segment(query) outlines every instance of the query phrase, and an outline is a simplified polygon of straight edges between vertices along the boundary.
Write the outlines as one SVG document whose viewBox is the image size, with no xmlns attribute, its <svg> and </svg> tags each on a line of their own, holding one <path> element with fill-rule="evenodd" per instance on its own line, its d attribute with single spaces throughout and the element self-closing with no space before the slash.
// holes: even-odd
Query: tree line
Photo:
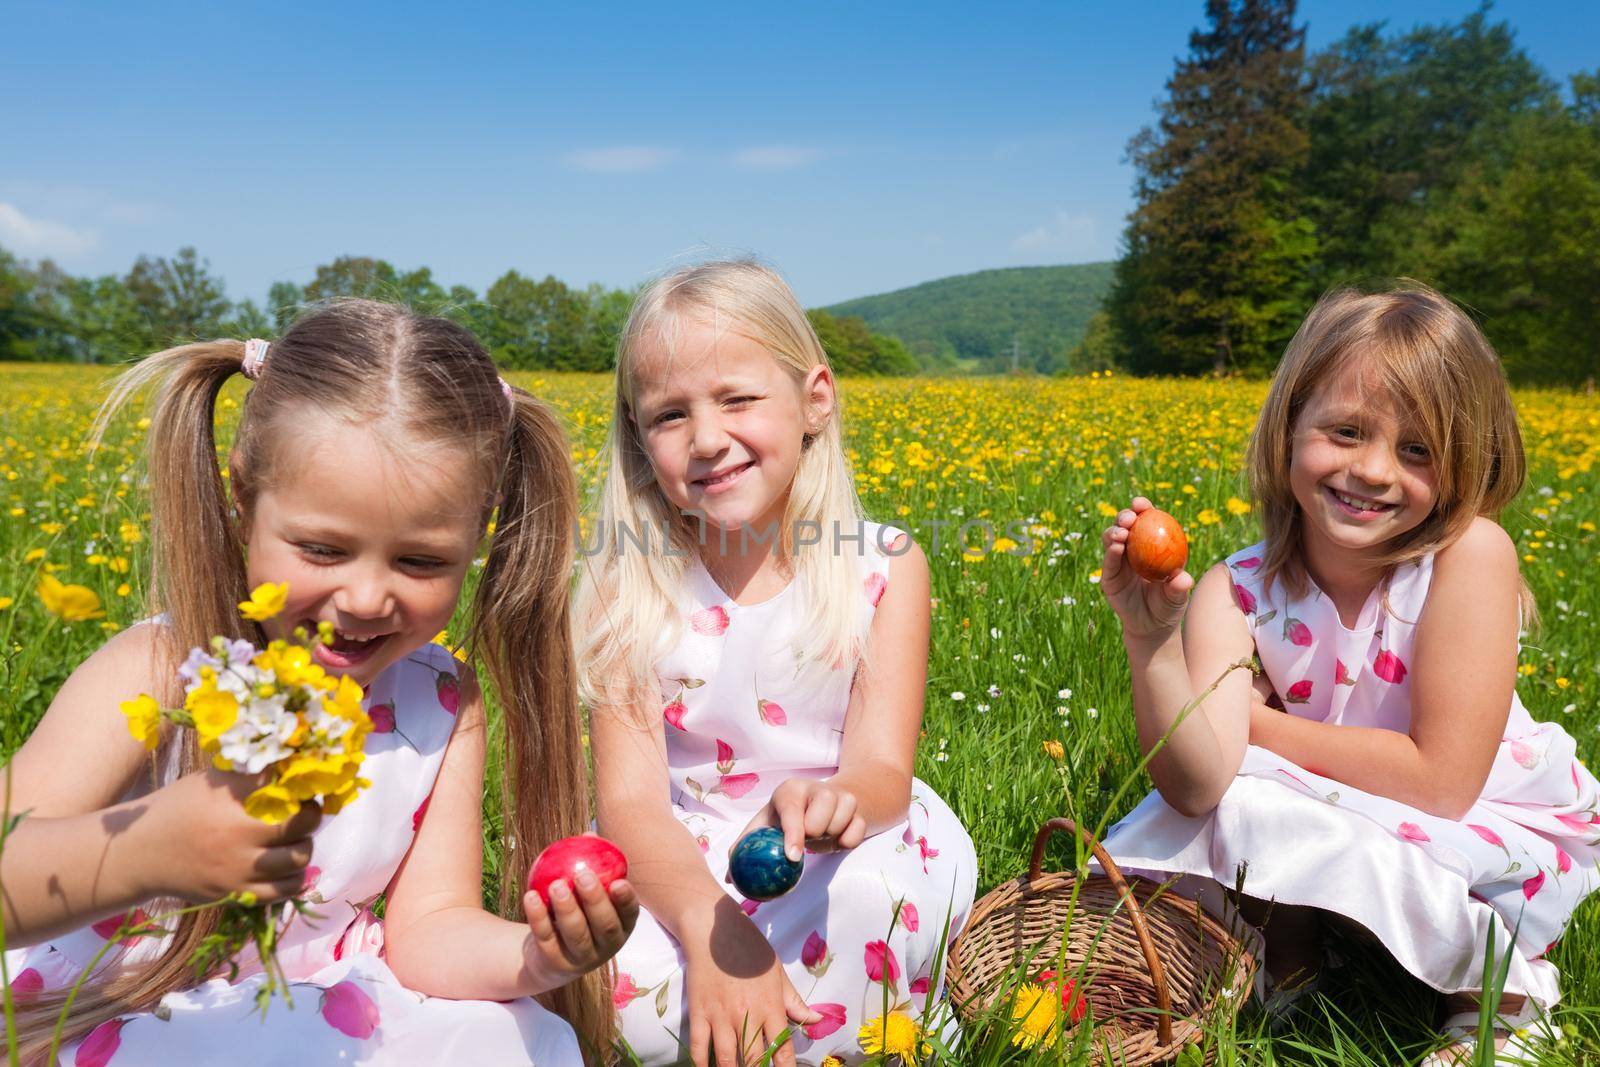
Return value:
<svg viewBox="0 0 1600 1067">
<path fill-rule="evenodd" d="M 193 248 L 183 248 L 173 258 L 140 256 L 125 274 L 78 278 L 47 260 L 33 265 L 0 248 L 0 359 L 114 364 L 185 341 L 213 337 L 274 337 L 306 306 L 338 297 L 365 297 L 402 302 L 423 313 L 442 315 L 472 329 L 503 368 L 603 372 L 614 367 L 616 344 L 636 292 L 594 284 L 576 289 L 551 275 L 538 279 L 508 270 L 480 295 L 465 285 L 443 286 L 426 267 L 404 272 L 380 258 L 345 256 L 318 267 L 306 285 L 281 280 L 270 287 L 265 303 L 229 301 L 223 282 Z M 873 375 L 915 373 L 919 363 L 896 338 L 873 332 L 860 316 L 837 316 L 818 308 L 807 313 L 839 373 Z"/>
<path fill-rule="evenodd" d="M 1600 68 L 1558 85 L 1517 45 L 1510 25 L 1490 20 L 1488 6 L 1457 22 L 1391 32 L 1383 24 L 1357 25 L 1324 50 L 1308 55 L 1293 0 L 1207 0 L 1206 25 L 1194 31 L 1158 105 L 1158 120 L 1131 139 L 1128 151 L 1136 172 L 1135 198 L 1110 294 L 1072 362 L 1080 366 L 1115 364 L 1140 373 L 1270 372 L 1304 313 L 1319 294 L 1338 284 L 1379 285 L 1403 277 L 1430 283 L 1472 311 L 1518 380 L 1578 384 L 1600 375 Z"/>
</svg>

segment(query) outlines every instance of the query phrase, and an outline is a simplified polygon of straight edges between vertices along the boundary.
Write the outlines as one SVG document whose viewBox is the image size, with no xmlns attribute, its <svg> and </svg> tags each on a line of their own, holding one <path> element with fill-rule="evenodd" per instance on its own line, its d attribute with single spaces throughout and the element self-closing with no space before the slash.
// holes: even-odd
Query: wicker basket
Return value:
<svg viewBox="0 0 1600 1067">
<path fill-rule="evenodd" d="M 965 928 L 949 949 L 948 992 L 966 1019 L 974 1020 L 1000 998 L 1010 997 L 1020 977 L 1057 964 L 1065 934 L 1064 974 L 1084 974 L 1083 989 L 1094 1021 L 1092 1064 L 1143 1065 L 1167 1061 L 1204 1036 L 1204 1020 L 1236 1010 L 1251 982 L 1257 960 L 1194 901 L 1137 878 L 1131 891 L 1120 871 L 1093 836 L 1066 818 L 1049 820 L 1036 835 L 1028 874 L 995 888 L 978 901 Z M 1047 841 L 1055 831 L 1081 835 L 1105 873 L 1078 879 L 1072 873 L 1040 873 Z"/>
</svg>

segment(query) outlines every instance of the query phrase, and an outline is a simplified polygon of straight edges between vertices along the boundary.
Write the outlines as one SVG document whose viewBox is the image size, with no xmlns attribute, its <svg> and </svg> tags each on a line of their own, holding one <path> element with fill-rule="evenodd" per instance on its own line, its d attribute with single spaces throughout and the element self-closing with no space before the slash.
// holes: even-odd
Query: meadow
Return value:
<svg viewBox="0 0 1600 1067">
<path fill-rule="evenodd" d="M 918 774 L 949 800 L 978 843 L 981 892 L 1022 872 L 1034 832 L 1048 817 L 1070 813 L 1090 826 L 1110 823 L 1144 794 L 1117 623 L 1098 591 L 1099 533 L 1116 509 L 1136 493 L 1148 495 L 1187 526 L 1194 572 L 1257 538 L 1241 472 L 1242 450 L 1265 386 L 1253 382 L 1138 380 L 1109 375 L 1081 378 L 845 380 L 844 415 L 859 490 L 870 517 L 908 529 L 927 550 L 933 570 L 933 644 Z M 103 369 L 0 364 L 0 745 L 7 756 L 22 742 L 67 674 L 111 632 L 144 618 L 149 517 L 137 461 L 147 425 L 136 412 L 113 426 L 99 454 L 87 453 L 85 437 L 108 374 Z M 1521 650 L 1519 692 L 1535 718 L 1561 721 L 1591 766 L 1600 748 L 1600 597 L 1593 579 L 1600 508 L 1600 401 L 1566 392 L 1518 391 L 1517 400 L 1530 461 L 1527 490 L 1501 519 L 1516 542 L 1544 620 Z M 1250 1008 L 1214 1050 L 1218 1062 L 1387 1064 L 1414 1060 L 1430 1043 L 1434 997 L 1392 964 L 1358 945 L 1347 945 L 1348 963 L 1328 976 L 1322 995 L 1285 1030 L 1273 1034 Z M 1564 973 L 1563 1036 L 1553 1062 L 1600 1060 L 1600 902 L 1589 903 L 1551 956 Z M 609 379 L 593 375 L 522 375 L 513 380 L 552 403 L 566 421 L 582 485 L 595 485 L 609 412 Z M 970 1034 L 958 1061 L 978 1065 L 1020 1056 L 1001 1027 Z M 51 612 L 36 591 L 45 577 L 83 589 Z M 225 436 L 242 393 L 235 388 L 220 403 L 218 432 Z M 1071 861 L 1059 845 L 1051 856 L 1058 867 Z"/>
</svg>

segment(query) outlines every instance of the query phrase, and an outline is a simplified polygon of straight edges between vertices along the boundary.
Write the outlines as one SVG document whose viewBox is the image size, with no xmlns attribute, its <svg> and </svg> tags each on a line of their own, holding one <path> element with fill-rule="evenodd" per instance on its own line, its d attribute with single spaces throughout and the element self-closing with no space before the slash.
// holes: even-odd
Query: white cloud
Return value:
<svg viewBox="0 0 1600 1067">
<path fill-rule="evenodd" d="M 1020 235 L 1011 242 L 1014 251 L 1035 253 L 1046 252 L 1067 256 L 1093 256 L 1097 250 L 1095 217 L 1087 214 L 1076 214 L 1061 209 L 1043 224 Z"/>
<path fill-rule="evenodd" d="M 0 243 L 26 256 L 52 256 L 69 257 L 89 251 L 98 245 L 99 232 L 91 228 L 77 228 L 48 220 L 31 218 L 12 204 L 0 201 Z"/>
<path fill-rule="evenodd" d="M 615 146 L 605 148 L 581 149 L 568 152 L 562 159 L 568 166 L 585 171 L 599 173 L 636 173 L 657 170 L 677 157 L 678 153 L 675 149 L 649 146 Z"/>
<path fill-rule="evenodd" d="M 795 169 L 806 166 L 822 158 L 826 153 L 821 149 L 813 147 L 786 145 L 749 146 L 740 150 L 732 157 L 735 165 L 746 169 L 779 170 Z"/>
</svg>

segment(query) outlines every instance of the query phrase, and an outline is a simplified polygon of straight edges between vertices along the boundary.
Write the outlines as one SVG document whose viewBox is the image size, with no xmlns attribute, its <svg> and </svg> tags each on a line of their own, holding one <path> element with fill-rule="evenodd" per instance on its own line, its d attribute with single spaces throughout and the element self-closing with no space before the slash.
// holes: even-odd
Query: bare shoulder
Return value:
<svg viewBox="0 0 1600 1067">
<path fill-rule="evenodd" d="M 1233 581 L 1231 573 L 1225 562 L 1219 562 L 1205 572 L 1196 585 L 1185 618 L 1209 624 L 1214 624 L 1232 618 L 1243 624 L 1246 618 L 1233 591 Z"/>
<path fill-rule="evenodd" d="M 1504 574 L 1514 575 L 1518 570 L 1516 547 L 1511 538 L 1499 524 L 1483 516 L 1477 516 L 1459 538 L 1439 551 L 1435 557 L 1435 577 L 1473 576 L 1483 578 Z"/>
<path fill-rule="evenodd" d="M 907 591 L 913 593 L 918 589 L 926 590 L 930 583 L 928 560 L 922 548 L 907 533 L 901 533 L 889 547 L 889 589 L 893 590 L 897 584 Z"/>
</svg>

